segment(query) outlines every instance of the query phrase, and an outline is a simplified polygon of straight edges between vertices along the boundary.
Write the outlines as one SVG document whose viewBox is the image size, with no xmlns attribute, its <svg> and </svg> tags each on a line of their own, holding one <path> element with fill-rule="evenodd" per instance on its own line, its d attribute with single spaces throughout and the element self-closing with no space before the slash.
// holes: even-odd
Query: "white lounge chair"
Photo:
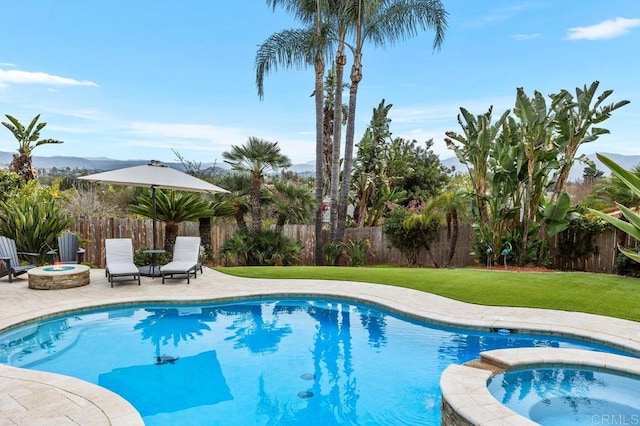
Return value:
<svg viewBox="0 0 640 426">
<path fill-rule="evenodd" d="M 176 275 L 185 275 L 189 285 L 191 273 L 196 277 L 197 270 L 201 267 L 198 260 L 200 249 L 200 237 L 192 237 L 178 236 L 175 241 L 173 257 L 171 262 L 160 267 L 163 285 L 166 277 L 172 278 Z"/>
<path fill-rule="evenodd" d="M 140 286 L 140 271 L 133 261 L 133 246 L 132 239 L 122 238 L 116 239 L 105 239 L 106 269 L 106 273 L 112 288 L 115 277 L 131 277 L 130 280 L 137 280 Z"/>
</svg>

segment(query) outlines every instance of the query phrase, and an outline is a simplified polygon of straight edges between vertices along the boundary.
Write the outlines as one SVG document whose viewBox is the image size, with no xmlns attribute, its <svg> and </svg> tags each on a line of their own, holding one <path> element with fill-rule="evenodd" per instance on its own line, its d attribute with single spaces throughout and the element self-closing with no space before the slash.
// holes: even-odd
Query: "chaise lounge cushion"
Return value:
<svg viewBox="0 0 640 426">
<path fill-rule="evenodd" d="M 140 286 L 140 273 L 133 261 L 133 245 L 131 239 L 121 238 L 117 239 L 105 239 L 106 269 L 106 273 L 113 288 L 114 277 L 125 277 L 129 276 L 131 280 L 137 280 Z"/>
<path fill-rule="evenodd" d="M 190 282 L 190 277 L 192 272 L 195 279 L 199 264 L 198 260 L 200 249 L 200 237 L 193 237 L 177 236 L 174 247 L 173 260 L 168 264 L 161 266 L 160 270 L 162 274 L 163 284 L 167 277 L 173 278 L 176 275 L 185 275 L 188 285 Z"/>
</svg>

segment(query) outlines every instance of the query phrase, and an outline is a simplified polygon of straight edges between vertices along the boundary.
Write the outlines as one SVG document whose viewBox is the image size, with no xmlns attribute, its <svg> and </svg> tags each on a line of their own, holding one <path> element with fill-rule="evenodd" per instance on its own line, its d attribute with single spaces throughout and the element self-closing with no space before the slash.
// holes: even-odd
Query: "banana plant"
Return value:
<svg viewBox="0 0 640 426">
<path fill-rule="evenodd" d="M 492 174 L 491 162 L 497 139 L 510 112 L 509 110 L 505 111 L 496 122 L 492 123 L 493 106 L 486 113 L 476 116 L 472 115 L 467 109 L 461 107 L 458 121 L 463 131 L 462 135 L 452 131 L 446 132 L 445 142 L 448 148 L 454 151 L 459 161 L 467 166 L 472 186 L 471 194 L 473 214 L 477 220 L 476 230 L 481 240 L 492 242 L 500 239 L 501 220 L 496 221 L 498 212 L 502 210 L 503 202 L 495 198 L 498 193 L 492 190 L 497 186 L 501 186 L 503 182 L 498 175 Z"/>
<path fill-rule="evenodd" d="M 479 213 L 481 221 L 485 212 L 483 198 L 487 192 L 487 186 L 488 160 L 491 155 L 491 150 L 503 124 L 511 111 L 505 111 L 495 124 L 491 124 L 493 108 L 491 106 L 485 114 L 474 116 L 464 108 L 460 108 L 461 114 L 458 115 L 458 121 L 463 131 L 463 135 L 452 131 L 446 132 L 445 142 L 448 148 L 454 151 L 459 161 L 467 166 L 473 187 L 476 193 Z"/>
<path fill-rule="evenodd" d="M 41 115 L 37 114 L 26 128 L 15 118 L 9 115 L 5 115 L 8 121 L 1 124 L 8 129 L 12 133 L 19 144 L 17 154 L 14 154 L 10 169 L 20 175 L 25 181 L 36 180 L 37 174 L 32 163 L 32 152 L 37 146 L 48 144 L 60 144 L 64 141 L 53 139 L 40 139 L 40 133 L 48 123 L 43 122 L 37 123 Z"/>
<path fill-rule="evenodd" d="M 579 216 L 578 212 L 572 211 L 570 196 L 564 191 L 558 198 L 555 203 L 551 202 L 545 205 L 543 209 L 543 217 L 547 224 L 547 233 L 548 237 L 552 237 L 567 229 L 571 221 Z"/>
<path fill-rule="evenodd" d="M 567 90 L 563 90 L 559 93 L 550 95 L 552 102 L 551 106 L 555 114 L 554 119 L 557 136 L 554 141 L 561 152 L 561 162 L 553 199 L 557 198 L 563 191 L 569 176 L 570 170 L 575 161 L 582 161 L 584 156 L 576 157 L 577 150 L 584 144 L 595 141 L 602 135 L 610 133 L 608 129 L 593 126 L 601 123 L 610 118 L 612 112 L 631 102 L 624 100 L 605 105 L 605 100 L 612 94 L 614 90 L 606 90 L 596 97 L 599 82 L 595 81 L 589 87 L 577 88 L 575 99 Z M 591 105 L 595 98 L 595 104 Z"/>
</svg>

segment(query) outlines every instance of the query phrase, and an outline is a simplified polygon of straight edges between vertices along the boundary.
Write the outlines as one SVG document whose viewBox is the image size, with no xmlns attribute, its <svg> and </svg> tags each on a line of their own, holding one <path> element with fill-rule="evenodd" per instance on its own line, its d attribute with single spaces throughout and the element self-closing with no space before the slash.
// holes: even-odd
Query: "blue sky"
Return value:
<svg viewBox="0 0 640 426">
<path fill-rule="evenodd" d="M 300 25 L 282 11 L 273 12 L 263 0 L 185 0 L 180 2 L 161 0 L 32 0 L 4 2 L 0 23 L 0 113 L 13 115 L 26 125 L 37 113 L 48 124 L 41 136 L 63 140 L 65 144 L 38 147 L 34 154 L 45 156 L 61 155 L 175 161 L 174 148 L 187 160 L 222 163 L 221 153 L 253 136 L 279 142 L 284 154 L 297 164 L 314 160 L 313 70 L 278 70 L 265 80 L 265 99 L 259 100 L 255 86 L 254 58 L 258 47 L 271 33 Z M 498 114 L 513 106 L 517 87 L 523 87 L 530 96 L 536 90 L 546 95 L 600 81 L 600 90 L 613 89 L 610 101 L 631 100 L 602 126 L 612 131 L 582 151 L 640 155 L 637 127 L 640 120 L 640 2 L 636 0 L 443 0 L 449 14 L 449 25 L 441 52 L 431 52 L 433 32 L 381 49 L 368 45 L 364 53 L 364 77 L 359 90 L 356 142 L 370 121 L 372 109 L 384 98 L 391 105 L 392 134 L 420 141 L 434 138 L 434 151 L 444 159 L 454 155 L 443 145 L 444 131 L 459 130 L 456 117 L 462 105 L 474 114 L 484 113 L 491 104 Z M 15 151 L 17 144 L 8 130 L 0 127 L 0 151 Z"/>
</svg>

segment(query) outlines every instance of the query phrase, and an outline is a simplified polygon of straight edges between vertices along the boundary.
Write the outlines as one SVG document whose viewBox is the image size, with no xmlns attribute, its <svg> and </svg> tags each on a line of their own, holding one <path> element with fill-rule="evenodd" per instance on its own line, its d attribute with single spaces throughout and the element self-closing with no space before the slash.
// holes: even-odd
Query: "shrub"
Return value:
<svg viewBox="0 0 640 426">
<path fill-rule="evenodd" d="M 339 258 L 343 251 L 343 244 L 338 241 L 327 243 L 323 248 L 325 259 L 325 265 L 330 266 L 336 266 Z"/>
<path fill-rule="evenodd" d="M 50 191 L 37 189 L 30 192 L 24 193 L 15 198 L 0 201 L 0 234 L 15 240 L 18 251 L 40 253 L 39 262 L 47 262 L 49 259 L 46 253 L 56 246 L 58 236 L 71 225 L 72 220 L 64 215 L 61 210 L 56 204 L 56 199 Z"/>
<path fill-rule="evenodd" d="M 370 242 L 367 238 L 363 240 L 350 240 L 346 241 L 343 245 L 345 251 L 348 258 L 348 265 L 354 267 L 363 266 L 366 264 L 366 260 L 369 253 Z"/>
<path fill-rule="evenodd" d="M 385 219 L 383 225 L 383 232 L 388 239 L 390 247 L 395 247 L 405 256 L 408 265 L 416 265 L 422 244 L 418 229 L 409 229 L 405 228 L 404 224 L 406 220 L 413 212 L 406 208 L 398 206 L 392 209 L 390 213 Z"/>
<path fill-rule="evenodd" d="M 233 234 L 231 238 L 224 243 L 221 249 L 221 255 L 227 259 L 237 259 L 238 263 L 249 266 L 272 266 L 276 265 L 287 266 L 293 265 L 298 263 L 300 259 L 302 250 L 302 245 L 298 242 L 275 231 L 263 229 L 258 232 L 254 232 L 246 230 L 240 230 Z"/>
<path fill-rule="evenodd" d="M 137 266 L 143 266 L 150 265 L 151 261 L 151 254 L 144 252 L 150 248 L 142 246 L 144 247 L 137 248 L 134 252 L 134 264 Z M 156 255 L 156 265 L 163 265 L 171 261 L 172 255 L 171 253 L 162 253 Z"/>
<path fill-rule="evenodd" d="M 614 271 L 619 275 L 634 277 L 640 277 L 640 263 L 637 262 L 631 259 L 627 256 L 619 252 L 614 265 Z M 636 249 L 632 250 L 639 254 L 640 250 Z"/>
</svg>

